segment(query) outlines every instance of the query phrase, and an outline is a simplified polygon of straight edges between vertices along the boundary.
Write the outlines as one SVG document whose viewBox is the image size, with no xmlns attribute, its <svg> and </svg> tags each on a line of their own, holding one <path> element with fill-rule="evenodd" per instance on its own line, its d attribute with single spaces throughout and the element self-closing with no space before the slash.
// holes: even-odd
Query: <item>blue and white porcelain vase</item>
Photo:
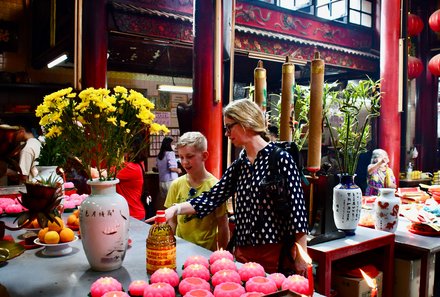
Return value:
<svg viewBox="0 0 440 297">
<path fill-rule="evenodd" d="M 338 230 L 344 231 L 346 235 L 354 235 L 358 224 L 359 223 L 362 206 L 362 190 L 354 183 L 354 175 L 341 174 L 343 175 L 339 175 L 340 183 L 333 188 L 333 213 L 335 224 Z"/>
<path fill-rule="evenodd" d="M 116 179 L 109 181 L 99 181 L 95 180 L 87 182 L 91 187 L 91 194 L 81 203 L 79 216 L 80 224 L 80 231 L 83 247 L 89 263 L 92 269 L 98 271 L 110 271 L 120 268 L 125 257 L 128 244 L 129 216 L 129 209 L 128 204 L 124 197 L 116 192 L 116 185 L 120 181 Z"/>
<path fill-rule="evenodd" d="M 395 196 L 395 189 L 389 188 L 379 188 L 379 194 L 375 201 L 374 205 L 375 221 L 375 229 L 394 233 L 397 229 L 399 216 L 399 211 L 401 202 L 400 198 Z"/>
</svg>

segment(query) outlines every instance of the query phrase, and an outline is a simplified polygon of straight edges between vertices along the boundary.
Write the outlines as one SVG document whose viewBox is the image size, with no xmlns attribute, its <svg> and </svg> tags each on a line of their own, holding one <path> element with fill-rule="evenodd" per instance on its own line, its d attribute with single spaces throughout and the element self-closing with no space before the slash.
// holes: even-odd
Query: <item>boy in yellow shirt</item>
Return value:
<svg viewBox="0 0 440 297">
<path fill-rule="evenodd" d="M 205 163 L 209 154 L 207 150 L 207 140 L 205 136 L 199 132 L 187 132 L 182 135 L 176 145 L 176 147 L 182 166 L 186 170 L 186 174 L 181 176 L 173 181 L 168 192 L 164 206 L 168 208 L 177 203 L 182 203 L 189 199 L 196 197 L 205 191 L 209 191 L 213 185 L 217 183 L 218 179 L 205 169 Z M 213 251 L 221 248 L 225 249 L 229 240 L 229 230 L 226 204 L 222 204 L 213 212 L 201 220 L 194 215 L 179 215 L 170 222 L 177 236 Z"/>
</svg>

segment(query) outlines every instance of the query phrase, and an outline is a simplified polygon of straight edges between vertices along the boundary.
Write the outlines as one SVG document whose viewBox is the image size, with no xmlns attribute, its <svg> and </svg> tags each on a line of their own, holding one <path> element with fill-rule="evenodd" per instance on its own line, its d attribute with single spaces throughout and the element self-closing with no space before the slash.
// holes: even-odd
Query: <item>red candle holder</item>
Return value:
<svg viewBox="0 0 440 297">
<path fill-rule="evenodd" d="M 264 294 L 259 292 L 246 292 L 246 293 L 241 295 L 240 297 L 259 297 L 264 296 Z"/>
<path fill-rule="evenodd" d="M 243 282 L 247 282 L 251 277 L 258 276 L 265 276 L 266 274 L 264 269 L 263 266 L 258 263 L 254 262 L 248 262 L 244 264 L 238 269 L 238 272 Z"/>
<path fill-rule="evenodd" d="M 195 289 L 188 292 L 183 296 L 186 297 L 214 297 L 214 296 L 210 291 L 203 289 Z"/>
<path fill-rule="evenodd" d="M 191 256 L 186 259 L 184 263 L 184 268 L 192 264 L 199 264 L 204 266 L 207 268 L 209 268 L 209 264 L 208 259 L 202 256 L 197 255 L 195 256 Z"/>
<path fill-rule="evenodd" d="M 184 279 L 180 282 L 180 283 L 178 288 L 181 295 L 183 296 L 187 293 L 192 290 L 199 289 L 204 289 L 209 291 L 210 287 L 209 283 L 205 280 L 197 277 L 189 277 Z"/>
<path fill-rule="evenodd" d="M 145 288 L 148 284 L 148 282 L 144 280 L 135 280 L 130 283 L 129 288 L 128 290 L 131 296 L 143 296 L 143 295 Z"/>
<path fill-rule="evenodd" d="M 309 288 L 309 283 L 308 279 L 300 275 L 291 275 L 284 280 L 282 284 L 282 290 L 290 290 L 299 294 L 308 294 Z"/>
<path fill-rule="evenodd" d="M 102 297 L 131 297 L 128 294 L 122 291 L 111 291 L 109 292 L 108 292 L 101 296 Z"/>
<path fill-rule="evenodd" d="M 277 287 L 274 281 L 268 278 L 261 276 L 257 276 L 250 278 L 246 283 L 245 287 L 247 292 L 260 292 L 265 294 L 269 294 L 273 293 L 277 291 Z"/>
<path fill-rule="evenodd" d="M 239 297 L 246 292 L 244 287 L 236 283 L 232 282 L 226 282 L 216 286 L 214 290 L 214 296 L 217 297 Z"/>
<path fill-rule="evenodd" d="M 228 269 L 233 270 L 237 270 L 236 264 L 232 260 L 225 258 L 221 258 L 223 259 L 220 259 L 211 264 L 210 268 L 211 274 L 214 274 L 219 271 L 222 270 Z"/>
<path fill-rule="evenodd" d="M 164 283 L 158 282 L 160 283 L 154 283 L 146 286 L 145 290 L 144 291 L 143 297 L 155 297 L 159 296 L 164 297 L 175 297 L 175 291 L 173 287 L 169 284 L 168 283 Z"/>
<path fill-rule="evenodd" d="M 209 262 L 211 265 L 217 261 L 223 258 L 226 258 L 232 261 L 234 260 L 234 258 L 233 254 L 226 250 L 221 249 L 216 251 L 215 251 L 210 255 Z"/>
<path fill-rule="evenodd" d="M 102 277 L 98 279 L 93 283 L 92 284 L 90 289 L 91 297 L 100 297 L 106 293 L 112 291 L 122 291 L 122 284 L 114 278 L 112 277 Z"/>
<path fill-rule="evenodd" d="M 241 284 L 241 278 L 237 271 L 229 269 L 226 269 L 218 271 L 212 276 L 211 281 L 212 285 L 215 287 L 220 284 L 226 282 L 234 282 L 240 284 Z"/>
<path fill-rule="evenodd" d="M 153 283 L 157 283 L 162 282 L 170 284 L 172 287 L 176 287 L 179 283 L 179 276 L 175 270 L 168 268 L 160 268 L 153 273 L 150 278 L 150 282 Z"/>
<path fill-rule="evenodd" d="M 273 273 L 269 275 L 268 274 L 268 278 L 273 280 L 277 286 L 278 289 L 282 289 L 281 288 L 283 282 L 286 278 L 284 274 L 280 273 Z"/>
<path fill-rule="evenodd" d="M 182 273 L 182 279 L 184 279 L 188 277 L 198 277 L 208 281 L 210 280 L 210 273 L 207 267 L 206 267 L 201 264 L 192 264 L 184 268 L 184 269 Z"/>
</svg>

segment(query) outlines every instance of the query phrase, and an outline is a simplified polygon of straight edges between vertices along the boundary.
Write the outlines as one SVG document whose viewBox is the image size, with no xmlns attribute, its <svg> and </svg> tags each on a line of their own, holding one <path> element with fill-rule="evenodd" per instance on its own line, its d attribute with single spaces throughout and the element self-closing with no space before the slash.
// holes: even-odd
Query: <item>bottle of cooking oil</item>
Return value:
<svg viewBox="0 0 440 297">
<path fill-rule="evenodd" d="M 155 222 L 151 227 L 146 242 L 146 263 L 147 273 L 150 274 L 154 273 L 158 268 L 167 268 L 176 269 L 176 240 L 171 226 L 167 223 L 164 210 L 157 210 Z"/>
</svg>

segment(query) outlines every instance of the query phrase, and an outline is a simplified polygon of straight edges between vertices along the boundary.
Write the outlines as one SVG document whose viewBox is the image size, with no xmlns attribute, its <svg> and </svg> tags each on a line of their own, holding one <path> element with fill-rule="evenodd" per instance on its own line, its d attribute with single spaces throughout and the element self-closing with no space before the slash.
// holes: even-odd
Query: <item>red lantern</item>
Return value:
<svg viewBox="0 0 440 297">
<path fill-rule="evenodd" d="M 421 18 L 418 16 L 414 14 L 409 13 L 408 15 L 407 24 L 407 35 L 410 36 L 415 36 L 419 34 L 423 29 L 424 28 L 424 24 Z"/>
<path fill-rule="evenodd" d="M 428 68 L 429 70 L 433 75 L 440 76 L 440 54 L 437 54 L 437 55 L 430 59 L 429 63 L 428 64 Z"/>
<path fill-rule="evenodd" d="M 419 77 L 422 72 L 424 68 L 423 65 L 422 61 L 418 58 L 412 56 L 408 56 L 408 70 L 407 68 L 408 79 L 413 79 Z"/>
<path fill-rule="evenodd" d="M 429 25 L 430 27 L 433 31 L 438 32 L 440 31 L 440 9 L 436 11 L 429 17 Z"/>
</svg>

